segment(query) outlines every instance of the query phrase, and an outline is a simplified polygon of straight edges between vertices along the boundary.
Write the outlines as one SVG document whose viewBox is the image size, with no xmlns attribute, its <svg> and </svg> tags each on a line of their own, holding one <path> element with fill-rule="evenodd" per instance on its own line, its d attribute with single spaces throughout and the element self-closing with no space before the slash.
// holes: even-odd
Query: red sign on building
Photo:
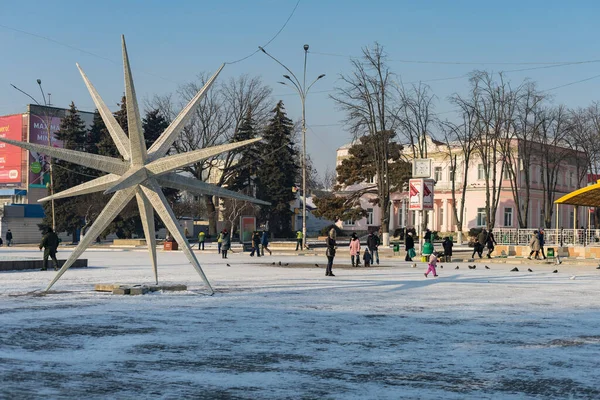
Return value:
<svg viewBox="0 0 600 400">
<path fill-rule="evenodd" d="M 0 184 L 17 184 L 22 182 L 22 170 L 23 166 L 22 153 L 22 149 L 16 146 L 0 143 Z M 18 141 L 22 140 L 23 119 L 22 115 L 13 115 L 9 116 L 0 117 L 0 137 Z"/>
</svg>

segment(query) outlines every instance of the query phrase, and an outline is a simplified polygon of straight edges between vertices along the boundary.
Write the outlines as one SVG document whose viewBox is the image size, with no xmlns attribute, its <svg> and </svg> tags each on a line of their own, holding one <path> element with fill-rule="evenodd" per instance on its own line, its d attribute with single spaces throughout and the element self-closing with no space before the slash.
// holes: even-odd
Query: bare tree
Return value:
<svg viewBox="0 0 600 400">
<path fill-rule="evenodd" d="M 263 84 L 260 78 L 243 75 L 219 85 L 213 85 L 198 107 L 191 120 L 173 146 L 173 151 L 177 153 L 186 152 L 226 143 L 233 141 L 236 133 L 245 115 L 250 113 L 258 128 L 267 120 L 270 107 L 271 88 Z M 185 167 L 183 171 L 198 179 L 221 186 L 236 172 L 234 167 L 241 148 Z M 159 108 L 163 114 L 172 118 L 176 114 L 173 110 L 183 107 L 197 92 L 209 78 L 209 74 L 203 73 L 198 76 L 197 81 L 182 85 L 177 92 L 178 101 L 176 107 L 171 96 L 156 97 L 147 104 L 154 108 Z M 218 197 L 204 196 L 209 223 L 209 235 L 216 235 L 219 203 Z"/>
<path fill-rule="evenodd" d="M 224 210 L 224 218 L 229 224 L 230 231 L 232 235 L 238 228 L 238 222 L 241 216 L 247 215 L 255 216 L 257 213 L 257 209 L 253 204 L 249 202 L 236 199 L 224 199 L 225 206 Z"/>
<path fill-rule="evenodd" d="M 458 233 L 458 244 L 462 243 L 462 235 L 464 220 L 464 213 L 468 182 L 468 173 L 472 156 L 475 148 L 475 129 L 478 124 L 477 118 L 477 114 L 470 99 L 465 99 L 458 95 L 453 95 L 449 101 L 460 109 L 462 120 L 459 124 L 452 123 L 447 121 L 441 125 L 444 135 L 450 162 L 450 168 L 451 174 L 450 178 L 452 189 L 452 207 Z M 457 199 L 457 182 L 460 178 L 460 185 L 458 189 L 460 192 L 460 203 Z"/>
<path fill-rule="evenodd" d="M 527 228 L 531 194 L 531 174 L 534 157 L 534 150 L 536 146 L 536 139 L 540 126 L 543 122 L 540 110 L 546 98 L 537 89 L 534 82 L 526 82 L 516 94 L 517 107 L 514 118 L 509 121 L 511 125 L 505 133 L 505 139 L 502 143 L 502 152 L 506 160 L 505 167 L 509 179 L 516 210 L 517 220 L 520 228 Z"/>
<path fill-rule="evenodd" d="M 430 127 L 435 124 L 437 118 L 434 112 L 434 104 L 435 96 L 431 94 L 429 86 L 421 83 L 417 85 L 413 84 L 407 88 L 402 85 L 395 85 L 398 100 L 397 106 L 392 115 L 397 122 L 400 132 L 411 146 L 413 158 L 427 158 L 428 156 L 426 136 L 431 134 Z"/>
<path fill-rule="evenodd" d="M 487 228 L 492 229 L 496 222 L 496 213 L 502 188 L 502 177 L 506 161 L 501 149 L 507 133 L 511 128 L 516 110 L 517 100 L 516 91 L 512 90 L 510 85 L 504 78 L 502 74 L 498 74 L 498 81 L 494 80 L 493 75 L 487 72 L 475 71 L 470 79 L 473 95 L 473 108 L 477 116 L 475 130 L 475 152 L 481 160 L 486 191 L 485 211 Z"/>
<path fill-rule="evenodd" d="M 371 48 L 365 47 L 361 58 L 351 60 L 352 72 L 346 75 L 341 74 L 339 78 L 342 84 L 331 97 L 342 111 L 346 112 L 346 122 L 355 138 L 367 135 L 374 139 L 367 142 L 371 145 L 375 161 L 377 194 L 374 203 L 379 205 L 381 212 L 380 223 L 383 235 L 383 245 L 389 245 L 390 199 L 389 165 L 390 155 L 390 140 L 394 135 L 394 130 L 397 124 L 389 110 L 390 102 L 394 102 L 391 93 L 391 73 L 387 65 L 383 47 L 376 43 Z"/>
<path fill-rule="evenodd" d="M 559 177 L 564 167 L 564 161 L 575 153 L 566 144 L 569 133 L 566 107 L 561 105 L 554 108 L 547 108 L 540 111 L 543 115 L 541 118 L 542 122 L 538 134 L 537 141 L 539 145 L 537 157 L 539 160 L 541 171 L 541 180 L 543 188 L 544 202 L 544 221 L 546 228 L 550 228 L 553 214 L 555 195 Z"/>
</svg>

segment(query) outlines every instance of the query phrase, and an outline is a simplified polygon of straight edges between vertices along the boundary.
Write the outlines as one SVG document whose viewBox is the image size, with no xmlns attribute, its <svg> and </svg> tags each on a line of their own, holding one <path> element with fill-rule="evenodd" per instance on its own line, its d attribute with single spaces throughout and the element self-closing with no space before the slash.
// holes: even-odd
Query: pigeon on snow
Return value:
<svg viewBox="0 0 600 400">
<path fill-rule="evenodd" d="M 572 276 L 568 279 L 572 280 L 575 280 L 576 279 L 576 275 Z"/>
<path fill-rule="evenodd" d="M 519 271 L 517 267 L 516 267 L 512 269 L 511 272 L 518 272 Z"/>
<path fill-rule="evenodd" d="M 279 262 L 279 266 L 283 265 L 282 264 L 280 260 Z"/>
<path fill-rule="evenodd" d="M 226 266 L 228 267 L 232 266 L 231 265 L 227 263 Z"/>
<path fill-rule="evenodd" d="M 488 270 L 490 269 L 486 264 L 485 269 L 489 269 Z"/>
<path fill-rule="evenodd" d="M 554 270 L 553 273 L 558 273 L 558 270 Z"/>
<path fill-rule="evenodd" d="M 528 272 L 532 272 L 534 271 L 530 268 L 528 268 Z"/>
<path fill-rule="evenodd" d="M 459 268 L 459 266 L 456 266 L 455 270 L 458 270 Z"/>
<path fill-rule="evenodd" d="M 319 267 L 319 265 L 315 263 L 315 266 L 318 267 Z"/>
</svg>

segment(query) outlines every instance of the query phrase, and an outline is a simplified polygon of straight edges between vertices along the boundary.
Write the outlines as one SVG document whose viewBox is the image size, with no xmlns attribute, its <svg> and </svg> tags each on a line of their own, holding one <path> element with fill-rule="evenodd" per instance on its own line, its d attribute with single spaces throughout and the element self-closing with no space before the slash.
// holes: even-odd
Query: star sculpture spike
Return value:
<svg viewBox="0 0 600 400">
<path fill-rule="evenodd" d="M 124 37 L 122 37 L 123 58 L 129 137 L 121 128 L 79 65 L 77 66 L 96 106 L 123 160 L 114 158 L 47 146 L 16 141 L 0 138 L 0 142 L 47 154 L 53 157 L 102 171 L 105 175 L 40 200 L 45 201 L 98 192 L 114 193 L 91 227 L 45 290 L 47 292 L 85 250 L 95 238 L 99 236 L 119 213 L 132 199 L 136 197 L 156 283 L 158 279 L 154 217 L 155 211 L 176 240 L 212 295 L 214 292 L 190 246 L 167 200 L 161 190 L 161 186 L 191 191 L 195 193 L 227 197 L 265 205 L 270 203 L 194 179 L 178 175 L 174 171 L 185 166 L 234 149 L 256 142 L 259 138 L 168 156 L 167 152 L 223 68 L 223 64 L 147 151 Z"/>
</svg>

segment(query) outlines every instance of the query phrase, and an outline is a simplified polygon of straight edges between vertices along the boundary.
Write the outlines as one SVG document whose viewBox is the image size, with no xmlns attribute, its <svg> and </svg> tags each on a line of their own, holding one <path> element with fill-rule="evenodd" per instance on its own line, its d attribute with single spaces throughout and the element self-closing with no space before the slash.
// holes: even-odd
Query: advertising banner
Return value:
<svg viewBox="0 0 600 400">
<path fill-rule="evenodd" d="M 251 242 L 253 232 L 256 230 L 256 218 L 252 216 L 240 216 L 240 230 L 239 232 L 240 236 L 240 240 L 242 243 Z"/>
<path fill-rule="evenodd" d="M 18 147 L 10 145 L 4 143 L 0 143 L 0 184 L 18 184 L 22 182 L 22 149 Z M 22 140 L 23 119 L 22 115 L 11 115 L 13 116 L 0 117 L 0 137 L 18 141 Z"/>
<path fill-rule="evenodd" d="M 422 191 L 423 179 L 409 179 L 409 210 L 422 210 Z"/>
<path fill-rule="evenodd" d="M 435 181 L 432 179 L 409 179 L 409 210 L 432 210 L 434 202 L 434 185 Z"/>
<path fill-rule="evenodd" d="M 433 210 L 434 198 L 434 185 L 435 181 L 431 179 L 424 179 L 423 190 L 423 197 L 422 204 L 424 210 Z"/>
<path fill-rule="evenodd" d="M 62 148 L 63 143 L 55 138 L 55 132 L 59 131 L 61 119 L 62 118 L 35 114 L 31 113 L 29 124 L 29 142 L 37 144 L 49 145 L 48 136 L 48 128 L 47 121 L 49 123 L 51 142 L 51 146 Z M 47 155 L 31 151 L 29 153 L 29 185 L 46 187 L 49 183 L 49 163 L 50 159 Z"/>
</svg>

